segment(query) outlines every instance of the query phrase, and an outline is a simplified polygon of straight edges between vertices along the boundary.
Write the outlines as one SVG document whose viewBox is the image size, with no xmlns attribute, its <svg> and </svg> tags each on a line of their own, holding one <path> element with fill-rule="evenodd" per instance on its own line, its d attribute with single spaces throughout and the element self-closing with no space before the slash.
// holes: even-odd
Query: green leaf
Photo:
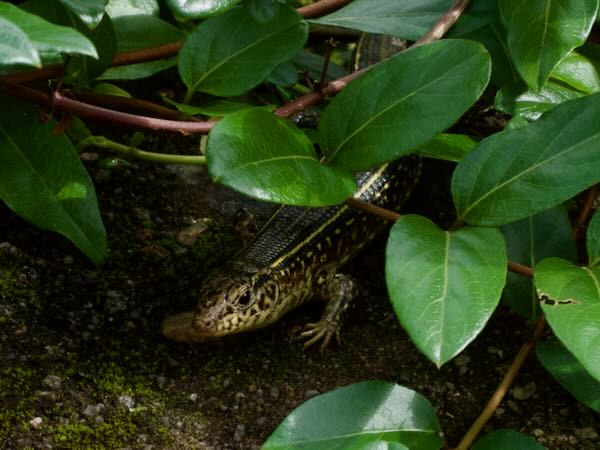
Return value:
<svg viewBox="0 0 600 450">
<path fill-rule="evenodd" d="M 163 96 L 164 101 L 169 104 L 176 107 L 179 111 L 190 116 L 201 115 L 209 117 L 223 117 L 248 108 L 256 108 L 256 106 L 250 104 L 224 100 L 214 100 L 198 105 L 188 105 L 179 103 Z M 268 105 L 261 107 L 271 112 L 274 108 L 274 105 Z"/>
<path fill-rule="evenodd" d="M 363 447 L 361 447 L 361 450 L 411 450 L 404 445 L 400 443 L 380 440 L 375 442 L 370 443 Z"/>
<path fill-rule="evenodd" d="M 167 4 L 175 16 L 181 20 L 196 19 L 221 14 L 233 7 L 239 0 L 167 0 Z"/>
<path fill-rule="evenodd" d="M 91 28 L 95 28 L 101 21 L 103 17 L 105 8 L 109 0 L 58 0 L 65 6 L 74 13 L 87 25 Z"/>
<path fill-rule="evenodd" d="M 159 6 L 157 0 L 109 0 L 108 4 L 105 9 L 106 13 L 113 19 L 123 16 L 129 16 L 148 15 L 159 16 Z"/>
<path fill-rule="evenodd" d="M 350 83 L 325 109 L 319 127 L 321 148 L 329 163 L 351 170 L 364 170 L 397 158 L 410 152 L 415 146 L 423 144 L 453 124 L 480 96 L 488 81 L 490 72 L 489 56 L 483 47 L 475 42 L 458 40 L 442 40 L 418 47 L 399 54 L 375 66 L 364 75 Z"/>
<path fill-rule="evenodd" d="M 24 10 L 5 2 L 0 2 L 0 16 L 18 26 L 27 36 L 33 45 L 42 57 L 46 55 L 54 55 L 62 53 L 66 53 L 87 55 L 97 58 L 98 54 L 92 42 L 79 32 L 69 27 L 56 25 L 45 20 L 35 14 L 31 14 Z M 48 0 L 44 0 L 47 4 Z"/>
<path fill-rule="evenodd" d="M 200 24 L 188 37 L 180 50 L 178 66 L 180 76 L 188 88 L 186 104 L 196 90 L 219 96 L 233 96 L 243 94 L 260 83 L 280 64 L 292 58 L 303 46 L 308 36 L 308 27 L 296 11 L 282 4 L 278 20 L 265 24 L 256 23 L 246 14 L 243 8 L 236 8 L 224 15 L 208 19 Z"/>
<path fill-rule="evenodd" d="M 267 23 L 277 18 L 280 7 L 279 0 L 243 0 L 243 5 L 249 16 L 259 23 Z"/>
<path fill-rule="evenodd" d="M 474 444 L 471 450 L 545 450 L 545 448 L 533 438 L 513 430 L 505 429 L 499 429 L 488 434 Z"/>
<path fill-rule="evenodd" d="M 264 444 L 262 450 L 292 450 L 296 449 L 329 450 L 334 448 L 348 450 L 361 450 L 374 443 L 381 440 L 400 443 L 412 450 L 430 450 L 442 448 L 443 441 L 440 435 L 441 431 L 434 409 L 427 399 L 420 394 L 404 387 L 379 381 L 369 381 L 346 386 L 310 399 L 295 410 L 282 422 Z"/>
<path fill-rule="evenodd" d="M 600 382 L 592 377 L 569 351 L 562 345 L 558 342 L 553 341 L 549 342 L 539 342 L 536 346 L 536 353 L 544 368 L 567 390 L 582 403 L 594 410 L 600 413 Z"/>
<path fill-rule="evenodd" d="M 504 241 L 498 229 L 465 227 L 453 232 L 441 230 L 426 218 L 414 215 L 404 215 L 392 227 L 386 250 L 386 280 L 393 307 L 402 325 L 420 351 L 439 367 L 458 354 L 479 334 L 497 305 L 506 279 L 507 261 Z"/>
<path fill-rule="evenodd" d="M 598 0 L 581 0 L 576 2 L 568 0 L 548 0 L 529 2 L 521 0 L 499 0 L 500 12 L 507 31 L 509 47 L 516 67 L 524 81 L 534 90 L 539 90 L 546 81 L 555 67 L 570 51 L 584 43 L 595 19 L 598 6 Z"/>
<path fill-rule="evenodd" d="M 586 245 L 589 263 L 589 267 L 594 267 L 600 263 L 600 210 L 596 210 L 588 226 L 586 238 Z"/>
<path fill-rule="evenodd" d="M 464 156 L 478 144 L 473 139 L 466 135 L 456 134 L 441 133 L 427 143 L 415 148 L 414 152 L 422 156 L 456 162 L 460 161 Z"/>
<path fill-rule="evenodd" d="M 600 62 L 596 59 L 574 51 L 565 57 L 556 67 L 550 76 L 578 90 L 587 94 L 591 94 L 600 91 Z"/>
<path fill-rule="evenodd" d="M 207 154 L 208 171 L 215 180 L 254 198 L 287 204 L 305 206 L 325 206 L 339 203 L 350 196 L 356 188 L 356 182 L 351 174 L 341 169 L 322 165 L 308 138 L 288 120 L 282 119 L 263 109 L 243 109 L 227 116 L 217 123 L 209 135 Z"/>
<path fill-rule="evenodd" d="M 298 72 L 295 65 L 292 61 L 286 61 L 275 68 L 271 74 L 267 77 L 266 81 L 270 82 L 279 86 L 289 87 L 293 85 L 298 82 Z"/>
<path fill-rule="evenodd" d="M 9 97 L 2 97 L 3 107 L 0 111 L 0 197 L 13 211 L 41 228 L 58 232 L 69 239 L 94 262 L 100 263 L 106 256 L 106 235 L 99 212 L 93 185 L 74 148 L 65 135 L 57 135 L 52 132 L 57 123 L 51 120 L 43 124 L 39 124 L 39 114 L 29 106 Z"/>
<path fill-rule="evenodd" d="M 483 44 L 491 56 L 492 62 L 491 82 L 499 86 L 503 86 L 521 80 L 512 62 L 506 41 L 506 34 L 500 16 L 497 0 L 476 0 L 470 2 L 469 6 L 457 22 L 449 31 L 447 35 L 448 38 L 460 38 L 474 40 Z"/>
<path fill-rule="evenodd" d="M 170 68 L 176 66 L 178 60 L 177 55 L 173 57 L 144 63 L 133 64 L 117 67 L 113 67 L 109 68 L 100 75 L 95 78 L 98 80 L 133 80 L 147 78 L 155 74 Z"/>
<path fill-rule="evenodd" d="M 535 267 L 535 282 L 538 295 L 542 301 L 542 309 L 552 330 L 558 338 L 596 380 L 600 380 L 600 267 L 590 268 L 577 266 L 567 261 L 557 258 L 546 258 Z"/>
<path fill-rule="evenodd" d="M 23 30 L 20 29 L 17 25 L 6 19 L 0 16 L 0 69 L 9 68 L 12 66 L 25 65 L 41 67 L 41 59 L 35 47 Z"/>
<path fill-rule="evenodd" d="M 521 116 L 531 120 L 536 120 L 545 112 L 564 102 L 583 97 L 585 94 L 560 83 L 557 83 L 550 78 L 538 92 L 529 89 L 521 82 L 515 83 L 504 87 L 497 92 L 494 104 L 495 108 L 510 115 L 517 116 Z"/>
<path fill-rule="evenodd" d="M 93 91 L 96 93 L 129 98 L 133 97 L 129 93 L 118 86 L 108 83 L 100 83 L 94 87 Z"/>
<path fill-rule="evenodd" d="M 109 16 L 105 14 L 100 23 L 93 29 L 88 29 L 79 18 L 72 15 L 68 15 L 72 26 L 80 31 L 93 42 L 98 52 L 98 57 L 93 59 L 89 57 L 80 57 L 74 58 L 70 61 L 68 66 L 69 78 L 76 81 L 79 84 L 87 85 L 88 82 L 105 71 L 112 63 L 117 47 L 117 42 L 113 26 Z"/>
<path fill-rule="evenodd" d="M 561 257 L 572 261 L 576 261 L 576 248 L 570 221 L 566 209 L 560 204 L 559 206 L 502 227 L 502 231 L 506 241 L 509 260 L 532 267 L 538 262 L 545 258 L 553 256 Z M 503 294 L 503 299 L 511 308 L 530 320 L 536 319 L 541 313 L 537 296 L 532 280 L 517 274 L 509 273 L 507 282 Z"/>
<path fill-rule="evenodd" d="M 597 150 L 600 143 L 600 93 L 568 102 L 558 106 L 536 121 L 523 127 L 495 134 L 485 139 L 458 164 L 452 179 L 452 192 L 459 218 L 471 224 L 486 225 L 502 225 L 542 211 L 563 202 L 600 180 L 600 154 Z"/>
<path fill-rule="evenodd" d="M 113 24 L 118 44 L 118 50 L 121 52 L 129 52 L 176 42 L 183 39 L 184 35 L 178 28 L 167 22 L 157 17 L 150 15 L 139 15 L 137 16 L 123 16 L 113 19 Z"/>
<path fill-rule="evenodd" d="M 353 29 L 369 33 L 376 33 L 389 35 L 411 40 L 416 40 L 423 36 L 446 11 L 452 5 L 452 0 L 405 0 L 400 2 L 396 0 L 355 0 L 346 6 L 332 13 L 309 21 L 314 24 L 333 26 Z"/>
</svg>

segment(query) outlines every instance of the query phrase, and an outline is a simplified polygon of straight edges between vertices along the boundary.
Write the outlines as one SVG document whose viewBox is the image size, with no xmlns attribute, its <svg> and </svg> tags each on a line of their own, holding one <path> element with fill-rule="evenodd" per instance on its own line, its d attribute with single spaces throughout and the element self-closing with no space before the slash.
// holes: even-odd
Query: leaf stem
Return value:
<svg viewBox="0 0 600 450">
<path fill-rule="evenodd" d="M 91 136 L 80 141 L 76 147 L 79 152 L 88 147 L 97 147 L 117 152 L 129 157 L 164 164 L 206 165 L 206 157 L 201 155 L 174 155 L 157 153 L 144 151 L 132 146 L 128 146 L 111 140 L 102 136 Z"/>
<path fill-rule="evenodd" d="M 545 319 L 543 315 L 538 321 L 531 337 L 522 347 L 512 362 L 501 382 L 483 410 L 467 432 L 455 450 L 467 450 L 495 411 L 503 399 L 527 357 L 543 333 L 545 326 Z"/>
</svg>

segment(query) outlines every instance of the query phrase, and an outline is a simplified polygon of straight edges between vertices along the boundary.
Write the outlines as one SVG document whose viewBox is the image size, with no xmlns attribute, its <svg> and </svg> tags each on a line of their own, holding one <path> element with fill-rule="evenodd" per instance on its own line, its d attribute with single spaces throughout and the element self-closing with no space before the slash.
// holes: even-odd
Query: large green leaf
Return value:
<svg viewBox="0 0 600 450">
<path fill-rule="evenodd" d="M 445 40 L 418 47 L 395 56 L 375 66 L 364 75 L 350 83 L 328 106 L 324 112 L 319 127 L 319 142 L 328 162 L 352 170 L 363 170 L 397 158 L 411 151 L 415 146 L 423 144 L 451 125 L 479 98 L 489 79 L 490 69 L 489 55 L 481 45 L 471 41 L 455 40 Z"/>
<path fill-rule="evenodd" d="M 558 106 L 533 123 L 519 128 L 495 134 L 481 141 L 478 146 L 466 155 L 457 166 L 452 179 L 452 192 L 459 218 L 471 224 L 486 225 L 502 225 L 545 210 L 570 198 L 600 180 L 600 123 L 597 119 L 600 114 L 600 93 L 568 102 Z"/>
<path fill-rule="evenodd" d="M 553 341 L 551 342 L 539 342 L 536 346 L 536 353 L 542 364 L 558 382 L 582 403 L 600 413 L 600 382 L 592 377 L 569 351 L 562 345 L 558 342 Z"/>
<path fill-rule="evenodd" d="M 106 13 L 113 19 L 122 16 L 133 15 L 131 16 L 144 15 L 148 15 L 159 16 L 159 9 L 158 0 L 109 0 L 109 2 L 105 9 Z"/>
<path fill-rule="evenodd" d="M 545 448 L 533 438 L 513 430 L 505 429 L 499 429 L 488 434 L 474 444 L 471 450 L 545 450 Z"/>
<path fill-rule="evenodd" d="M 521 116 L 531 120 L 536 120 L 545 112 L 562 103 L 579 98 L 583 97 L 585 94 L 561 83 L 557 83 L 555 80 L 549 79 L 538 92 L 534 91 L 526 87 L 523 82 L 519 82 L 505 86 L 497 92 L 494 104 L 495 108 L 507 114 L 514 116 Z"/>
<path fill-rule="evenodd" d="M 451 5 L 453 0 L 405 0 L 400 2 L 396 0 L 354 0 L 348 5 L 332 13 L 310 21 L 311 23 L 359 30 L 364 32 L 386 34 L 410 40 L 416 40 L 423 36 Z"/>
<path fill-rule="evenodd" d="M 255 20 L 260 23 L 270 22 L 278 17 L 280 4 L 278 0 L 243 0 L 243 5 L 249 15 Z"/>
<path fill-rule="evenodd" d="M 157 17 L 147 14 L 141 14 L 132 16 L 122 15 L 113 19 L 113 24 L 117 41 L 117 47 L 119 51 L 124 52 L 138 50 L 145 48 L 158 46 L 182 40 L 184 35 L 177 27 Z M 177 57 L 171 57 L 160 60 L 109 68 L 96 79 L 135 79 L 146 78 L 177 64 Z"/>
<path fill-rule="evenodd" d="M 502 227 L 502 231 L 506 241 L 509 260 L 532 267 L 538 262 L 545 258 L 553 256 L 561 257 L 572 261 L 576 260 L 576 247 L 569 218 L 565 207 L 559 206 Z M 534 320 L 541 313 L 537 296 L 531 279 L 509 272 L 507 283 L 503 293 L 503 299 L 511 308 L 530 320 Z"/>
<path fill-rule="evenodd" d="M 138 15 L 134 16 L 121 16 L 113 19 L 113 25 L 117 41 L 118 50 L 121 52 L 129 52 L 176 42 L 184 38 L 184 34 L 175 26 L 157 17 L 150 15 Z"/>
<path fill-rule="evenodd" d="M 491 81 L 500 87 L 515 82 L 520 79 L 512 62 L 506 41 L 506 33 L 500 18 L 497 0 L 472 0 L 467 9 L 461 16 L 458 21 L 450 30 L 446 37 L 453 38 L 460 38 L 474 40 L 482 43 L 491 55 L 492 65 Z"/>
<path fill-rule="evenodd" d="M 509 47 L 516 67 L 524 81 L 534 90 L 540 89 L 545 82 L 556 65 L 573 49 L 583 44 L 594 22 L 598 5 L 598 0 L 542 0 L 534 1 L 512 0 L 499 0 L 501 15 L 507 31 Z"/>
<path fill-rule="evenodd" d="M 30 11 L 55 24 L 66 26 L 72 33 L 76 29 L 92 42 L 97 53 L 93 57 L 77 55 L 70 59 L 67 71 L 69 80 L 74 83 L 86 85 L 90 80 L 104 71 L 112 62 L 116 49 L 116 40 L 112 23 L 108 15 L 104 15 L 101 21 L 94 29 L 90 29 L 81 19 L 55 0 L 30 0 L 23 5 Z"/>
<path fill-rule="evenodd" d="M 167 0 L 167 4 L 175 16 L 182 20 L 201 18 L 221 14 L 234 6 L 239 0 Z"/>
<path fill-rule="evenodd" d="M 542 300 L 542 309 L 550 326 L 558 338 L 596 380 L 600 380 L 600 267 L 590 268 L 577 266 L 567 261 L 557 258 L 549 258 L 540 262 L 535 268 L 535 282 L 538 295 Z"/>
<path fill-rule="evenodd" d="M 322 165 L 312 145 L 306 136 L 288 120 L 282 119 L 263 109 L 254 108 L 242 110 L 227 116 L 218 122 L 209 135 L 207 157 L 208 171 L 214 179 L 232 188 L 255 198 L 287 204 L 307 206 L 320 206 L 336 204 L 350 196 L 356 188 L 354 177 L 342 169 Z"/>
<path fill-rule="evenodd" d="M 440 427 L 434 409 L 427 399 L 420 394 L 404 387 L 379 381 L 373 381 L 354 384 L 310 399 L 291 413 L 277 428 L 264 444 L 262 450 L 329 450 L 334 448 L 348 450 L 362 450 L 381 440 L 400 443 L 412 450 L 432 450 L 441 448 L 443 443 Z"/>
<path fill-rule="evenodd" d="M 416 215 L 404 215 L 392 227 L 386 250 L 386 280 L 393 307 L 402 325 L 418 348 L 436 365 L 440 366 L 458 354 L 479 334 L 497 305 L 506 279 L 507 261 L 504 241 L 498 229 L 465 227 L 455 231 L 443 231 L 427 219 Z"/>
<path fill-rule="evenodd" d="M 85 23 L 91 28 L 96 27 L 101 21 L 103 17 L 105 7 L 109 0 L 58 0 L 65 6 L 74 13 Z"/>
<path fill-rule="evenodd" d="M 587 94 L 591 94 L 600 91 L 600 62 L 597 58 L 581 53 L 573 51 L 562 60 L 552 72 L 551 77 L 560 81 L 578 90 Z"/>
<path fill-rule="evenodd" d="M 600 264 L 600 210 L 597 210 L 592 217 L 588 227 L 586 238 L 586 244 L 589 262 L 589 267 L 594 267 Z"/>
<path fill-rule="evenodd" d="M 35 14 L 31 14 L 24 10 L 5 2 L 0 2 L 0 17 L 12 22 L 20 28 L 27 36 L 40 55 L 54 55 L 65 53 L 88 55 L 97 58 L 98 54 L 92 42 L 79 32 L 71 28 L 50 23 Z"/>
<path fill-rule="evenodd" d="M 415 148 L 414 152 L 422 156 L 456 162 L 460 161 L 464 156 L 476 146 L 476 142 L 468 136 L 459 134 L 440 133 L 436 137 L 424 144 Z"/>
<path fill-rule="evenodd" d="M 303 46 L 308 36 L 308 27 L 296 11 L 286 5 L 281 5 L 280 12 L 277 20 L 264 24 L 256 23 L 240 6 L 223 15 L 208 19 L 200 24 L 187 38 L 179 54 L 178 68 L 181 77 L 188 88 L 187 101 L 196 90 L 220 96 L 235 96 L 246 92 L 261 82 L 281 63 L 292 58 Z"/>
<path fill-rule="evenodd" d="M 106 257 L 106 236 L 99 212 L 93 184 L 79 159 L 77 152 L 65 135 L 52 133 L 57 123 L 51 120 L 43 124 L 39 124 L 39 114 L 30 107 L 9 97 L 1 97 L 3 108 L 0 111 L 0 197 L 12 210 L 37 226 L 60 233 L 68 238 L 91 259 L 96 262 L 101 262 Z"/>
<path fill-rule="evenodd" d="M 12 22 L 0 16 L 0 65 L 1 71 L 14 66 L 25 65 L 41 67 L 41 59 L 35 47 L 23 30 Z"/>
</svg>

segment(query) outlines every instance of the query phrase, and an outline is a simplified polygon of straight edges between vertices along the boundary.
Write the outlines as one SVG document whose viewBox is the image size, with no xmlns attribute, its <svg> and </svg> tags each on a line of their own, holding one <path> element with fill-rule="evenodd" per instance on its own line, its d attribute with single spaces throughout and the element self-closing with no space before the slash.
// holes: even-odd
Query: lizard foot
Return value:
<svg viewBox="0 0 600 450">
<path fill-rule="evenodd" d="M 299 337 L 302 339 L 306 339 L 303 348 L 306 349 L 312 346 L 322 339 L 320 350 L 322 353 L 330 342 L 334 335 L 339 346 L 340 342 L 339 324 L 324 320 L 315 323 L 309 323 L 305 326 L 304 331 L 300 333 Z"/>
</svg>

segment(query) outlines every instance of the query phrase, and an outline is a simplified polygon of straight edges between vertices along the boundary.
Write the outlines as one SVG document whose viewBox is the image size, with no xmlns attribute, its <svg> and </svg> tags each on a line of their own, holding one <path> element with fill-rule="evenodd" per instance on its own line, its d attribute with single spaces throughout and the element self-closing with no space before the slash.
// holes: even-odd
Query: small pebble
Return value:
<svg viewBox="0 0 600 450">
<path fill-rule="evenodd" d="M 189 399 L 193 402 L 197 401 L 198 395 L 197 393 L 192 393 L 191 395 L 190 393 Z"/>
<path fill-rule="evenodd" d="M 55 375 L 48 375 L 42 380 L 43 384 L 54 390 L 56 390 L 60 389 L 62 383 L 62 379 L 59 377 Z"/>
<path fill-rule="evenodd" d="M 122 395 L 118 397 L 119 402 L 125 406 L 131 411 L 133 408 L 135 404 L 135 402 L 131 396 L 126 395 Z"/>
<path fill-rule="evenodd" d="M 40 417 L 36 417 L 29 421 L 29 422 L 32 427 L 37 429 L 38 428 L 40 427 L 43 421 L 44 420 Z"/>
<path fill-rule="evenodd" d="M 279 396 L 280 392 L 278 388 L 276 387 L 271 387 L 269 390 L 269 394 L 272 399 L 277 399 Z"/>
<path fill-rule="evenodd" d="M 511 394 L 515 399 L 520 400 L 527 400 L 535 393 L 537 388 L 535 382 L 530 382 L 525 385 L 517 385 L 512 389 Z"/>
<path fill-rule="evenodd" d="M 63 263 L 67 265 L 70 265 L 74 263 L 74 257 L 72 255 L 68 255 L 63 258 Z"/>
<path fill-rule="evenodd" d="M 234 432 L 234 441 L 236 441 L 238 442 L 242 440 L 245 434 L 246 429 L 245 425 L 241 424 L 238 424 Z"/>
</svg>

